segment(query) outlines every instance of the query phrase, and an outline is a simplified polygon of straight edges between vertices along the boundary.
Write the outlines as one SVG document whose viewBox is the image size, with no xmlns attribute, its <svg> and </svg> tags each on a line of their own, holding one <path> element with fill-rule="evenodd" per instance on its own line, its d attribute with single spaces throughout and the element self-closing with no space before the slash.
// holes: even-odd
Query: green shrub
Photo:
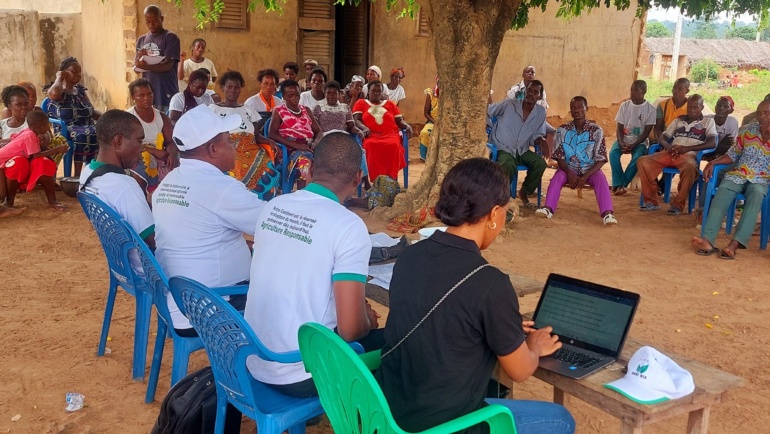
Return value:
<svg viewBox="0 0 770 434">
<path fill-rule="evenodd" d="M 697 83 L 702 83 L 711 80 L 719 80 L 719 71 L 721 68 L 717 63 L 710 59 L 706 59 L 695 63 L 692 67 L 690 72 L 691 80 Z"/>
</svg>

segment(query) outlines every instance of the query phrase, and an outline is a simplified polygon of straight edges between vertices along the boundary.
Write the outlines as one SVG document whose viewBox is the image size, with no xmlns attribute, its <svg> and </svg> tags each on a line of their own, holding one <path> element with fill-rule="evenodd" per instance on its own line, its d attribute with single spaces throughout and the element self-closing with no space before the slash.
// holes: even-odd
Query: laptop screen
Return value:
<svg viewBox="0 0 770 434">
<path fill-rule="evenodd" d="M 553 327 L 553 333 L 557 334 L 562 342 L 568 343 L 610 356 L 618 357 L 639 301 L 639 295 L 632 293 L 558 275 L 552 274 L 547 282 L 535 313 L 535 328 L 541 328 L 549 325 Z"/>
</svg>

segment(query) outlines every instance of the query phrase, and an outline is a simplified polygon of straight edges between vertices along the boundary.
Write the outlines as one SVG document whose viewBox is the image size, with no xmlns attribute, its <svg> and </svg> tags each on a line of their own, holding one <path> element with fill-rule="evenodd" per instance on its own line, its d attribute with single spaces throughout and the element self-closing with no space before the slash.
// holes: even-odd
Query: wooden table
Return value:
<svg viewBox="0 0 770 434">
<path fill-rule="evenodd" d="M 522 297 L 529 294 L 539 293 L 543 290 L 544 283 L 538 281 L 529 277 L 518 275 L 511 273 L 507 273 L 516 292 L 519 297 Z M 366 293 L 366 297 L 376 302 L 385 306 L 389 306 L 389 290 L 373 284 L 367 283 L 365 289 Z"/>
<path fill-rule="evenodd" d="M 619 361 L 607 368 L 580 380 L 574 380 L 555 373 L 538 368 L 535 373 L 535 377 L 553 386 L 555 402 L 566 406 L 569 395 L 581 400 L 621 420 L 621 434 L 641 434 L 643 426 L 683 414 L 688 414 L 687 434 L 705 434 L 708 430 L 710 410 L 712 405 L 721 403 L 726 397 L 728 391 L 742 386 L 744 380 L 731 374 L 684 357 L 668 353 L 667 355 L 692 374 L 695 382 L 695 391 L 686 397 L 653 405 L 645 405 L 636 403 L 616 392 L 603 387 L 607 383 L 623 377 L 622 369 L 638 348 L 647 344 L 630 337 L 626 341 Z M 512 387 L 513 383 L 498 366 L 494 374 L 502 384 Z M 531 317 L 531 313 L 523 316 Z"/>
</svg>

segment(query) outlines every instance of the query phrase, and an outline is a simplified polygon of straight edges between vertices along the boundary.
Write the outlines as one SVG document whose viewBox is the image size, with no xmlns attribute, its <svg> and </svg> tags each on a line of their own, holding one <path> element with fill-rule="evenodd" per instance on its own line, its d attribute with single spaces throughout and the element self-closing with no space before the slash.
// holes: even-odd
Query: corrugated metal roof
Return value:
<svg viewBox="0 0 770 434">
<path fill-rule="evenodd" d="M 711 59 L 723 66 L 752 67 L 770 69 L 770 43 L 750 41 L 739 39 L 688 39 L 682 38 L 680 48 L 680 55 L 686 55 L 691 63 L 707 59 Z M 665 55 L 671 55 L 673 51 L 673 38 L 644 38 L 645 48 L 651 53 L 659 53 Z"/>
</svg>

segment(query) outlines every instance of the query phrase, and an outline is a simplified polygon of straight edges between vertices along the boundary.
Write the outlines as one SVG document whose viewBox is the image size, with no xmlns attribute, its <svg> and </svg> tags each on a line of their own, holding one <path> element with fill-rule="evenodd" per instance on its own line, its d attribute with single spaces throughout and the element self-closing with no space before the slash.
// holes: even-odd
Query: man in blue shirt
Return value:
<svg viewBox="0 0 770 434">
<path fill-rule="evenodd" d="M 540 182 L 547 165 L 544 158 L 550 158 L 550 150 L 545 139 L 546 133 L 546 110 L 537 103 L 541 96 L 544 89 L 543 83 L 534 79 L 527 87 L 526 95 L 523 101 L 508 99 L 488 107 L 488 117 L 493 120 L 493 127 L 489 140 L 498 147 L 498 157 L 497 161 L 512 181 L 517 174 L 518 166 L 522 165 L 527 167 L 527 174 L 517 195 L 522 201 L 524 206 L 530 209 L 536 209 L 535 205 L 529 203 L 528 196 L 534 193 Z M 543 157 L 530 150 L 535 145 L 540 147 Z"/>
</svg>

